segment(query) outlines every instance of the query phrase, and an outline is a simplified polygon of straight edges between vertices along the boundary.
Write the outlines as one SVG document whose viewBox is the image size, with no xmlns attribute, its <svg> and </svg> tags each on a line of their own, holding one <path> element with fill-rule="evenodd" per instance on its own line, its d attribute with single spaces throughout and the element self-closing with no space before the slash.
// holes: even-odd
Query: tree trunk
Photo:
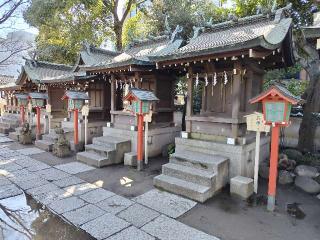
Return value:
<svg viewBox="0 0 320 240">
<path fill-rule="evenodd" d="M 315 147 L 314 140 L 317 126 L 319 125 L 318 121 L 314 113 L 320 113 L 320 70 L 319 72 L 320 65 L 320 61 L 315 61 L 317 62 L 313 64 L 306 70 L 309 74 L 310 81 L 308 89 L 306 91 L 304 98 L 306 101 L 304 105 L 304 113 L 302 121 L 300 126 L 299 133 L 299 140 L 298 147 L 300 151 L 305 152 L 315 152 Z"/>
<path fill-rule="evenodd" d="M 123 25 L 120 23 L 115 23 L 114 28 L 115 35 L 116 39 L 116 49 L 119 51 L 123 50 L 122 49 L 122 35 Z"/>
</svg>

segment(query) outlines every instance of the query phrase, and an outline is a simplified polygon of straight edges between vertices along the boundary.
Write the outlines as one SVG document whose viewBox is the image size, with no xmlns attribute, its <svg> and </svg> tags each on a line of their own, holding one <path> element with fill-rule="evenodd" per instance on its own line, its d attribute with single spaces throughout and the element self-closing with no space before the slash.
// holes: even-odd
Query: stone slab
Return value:
<svg viewBox="0 0 320 240">
<path fill-rule="evenodd" d="M 0 187 L 3 186 L 11 184 L 11 183 L 8 179 L 4 177 L 0 177 Z"/>
<path fill-rule="evenodd" d="M 115 195 L 115 193 L 111 192 L 101 188 L 98 188 L 91 191 L 81 195 L 79 197 L 89 203 L 90 203 L 94 204 L 104 200 L 111 197 Z"/>
<path fill-rule="evenodd" d="M 157 189 L 153 189 L 139 196 L 134 199 L 133 200 L 143 205 L 155 210 L 168 216 L 173 218 L 177 218 L 191 209 L 197 204 L 196 202 L 176 195 L 163 191 L 161 191 Z"/>
<path fill-rule="evenodd" d="M 13 162 L 8 162 L 10 163 L 2 164 L 0 165 L 0 169 L 5 170 L 10 172 L 19 170 L 23 168 L 23 167 Z"/>
<path fill-rule="evenodd" d="M 156 239 L 152 236 L 151 236 L 143 231 L 133 226 L 131 226 L 112 236 L 106 239 L 109 240 L 153 240 Z"/>
<path fill-rule="evenodd" d="M 68 173 L 71 174 L 75 174 L 84 172 L 92 170 L 96 169 L 95 168 L 79 162 L 69 162 L 71 163 L 56 165 L 57 166 L 53 166 L 58 169 Z"/>
<path fill-rule="evenodd" d="M 105 214 L 105 212 L 99 208 L 94 205 L 90 204 L 89 204 L 75 210 L 64 213 L 63 216 L 65 218 L 74 225 L 78 227 L 81 225 L 86 223 L 101 216 Z"/>
<path fill-rule="evenodd" d="M 80 208 L 86 205 L 86 203 L 82 200 L 77 197 L 73 197 L 75 196 L 63 199 L 57 201 L 53 201 L 52 203 L 48 205 L 49 210 L 50 209 L 54 212 L 58 214 L 62 214 L 69 211 L 76 210 L 74 209 Z"/>
<path fill-rule="evenodd" d="M 47 184 L 33 188 L 27 190 L 27 193 L 33 196 L 33 195 L 37 195 L 50 192 L 53 191 L 60 189 L 55 185 L 51 183 L 50 183 L 48 184 Z"/>
<path fill-rule="evenodd" d="M 173 219 L 163 215 L 162 215 L 157 218 L 151 222 L 142 227 L 143 228 L 140 229 L 161 240 L 182 240 L 180 239 L 187 240 L 220 240 L 213 236 L 209 235 L 194 228 L 188 226 Z"/>
<path fill-rule="evenodd" d="M 1 136 L 0 137 L 0 143 L 2 143 L 13 142 L 14 140 L 7 137 Z"/>
<path fill-rule="evenodd" d="M 84 183 L 86 182 L 81 179 L 75 176 L 72 176 L 68 177 L 51 182 L 59 187 L 64 188 L 69 186 L 78 184 L 83 183 Z"/>
<path fill-rule="evenodd" d="M 53 202 L 70 197 L 72 196 L 67 192 L 62 189 L 57 189 L 52 191 L 51 191 L 47 193 L 37 194 L 39 195 L 33 195 L 33 198 L 44 205 L 46 205 L 46 206 L 52 203 Z"/>
<path fill-rule="evenodd" d="M 124 210 L 117 215 L 119 217 L 139 228 L 140 228 L 147 223 L 151 221 L 160 215 L 159 213 L 149 208 L 143 206 L 139 204 L 133 204 L 133 205 Z"/>
<path fill-rule="evenodd" d="M 90 183 L 80 183 L 82 184 L 72 185 L 67 187 L 63 189 L 73 195 L 77 196 L 91 191 L 98 188 L 99 187 L 95 185 Z"/>
<path fill-rule="evenodd" d="M 124 229 L 130 226 L 130 224 L 123 220 L 109 213 L 107 213 L 81 226 L 81 228 L 92 236 L 99 240 L 104 239 L 114 234 L 119 232 Z"/>
<path fill-rule="evenodd" d="M 23 193 L 22 191 L 13 184 L 9 184 L 11 185 L 5 185 L 0 187 L 0 199 L 3 199 L 19 195 Z"/>
<path fill-rule="evenodd" d="M 114 195 L 116 196 L 113 196 L 96 204 L 96 206 L 97 206 L 109 213 L 116 214 L 121 211 L 122 211 L 135 203 L 131 201 L 126 198 L 122 197 L 118 195 Z"/>
<path fill-rule="evenodd" d="M 30 148 L 26 148 L 17 150 L 16 149 L 17 153 L 29 156 L 30 155 L 38 154 L 43 153 L 44 153 L 46 152 L 38 148 L 34 147 Z"/>
<path fill-rule="evenodd" d="M 39 163 L 32 165 L 28 167 L 27 168 L 28 171 L 33 172 L 39 171 L 42 170 L 51 168 L 51 166 L 47 164 L 41 162 L 37 162 Z"/>
<path fill-rule="evenodd" d="M 15 181 L 15 182 L 18 186 L 24 190 L 28 190 L 28 189 L 37 187 L 48 184 L 50 183 L 48 181 L 44 179 L 39 177 L 36 177 L 29 180 L 23 180 Z"/>
<path fill-rule="evenodd" d="M 48 168 L 50 169 L 39 170 L 41 171 L 36 172 L 36 174 L 43 178 L 44 178 L 50 181 L 58 180 L 64 178 L 69 177 L 70 175 L 60 170 L 53 168 Z"/>
<path fill-rule="evenodd" d="M 34 166 L 41 162 L 32 158 L 28 156 L 27 156 L 22 155 L 17 158 L 14 159 L 16 159 L 15 163 L 19 165 L 27 168 L 28 167 Z"/>
</svg>

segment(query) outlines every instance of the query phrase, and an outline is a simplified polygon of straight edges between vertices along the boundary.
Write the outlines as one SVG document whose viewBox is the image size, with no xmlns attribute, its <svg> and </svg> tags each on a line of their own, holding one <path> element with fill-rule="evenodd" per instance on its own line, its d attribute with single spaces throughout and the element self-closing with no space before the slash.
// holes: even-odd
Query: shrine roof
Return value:
<svg viewBox="0 0 320 240">
<path fill-rule="evenodd" d="M 78 61 L 78 65 L 80 65 L 81 59 L 83 63 L 85 65 L 92 65 L 99 64 L 99 63 L 111 60 L 111 59 L 119 54 L 120 53 L 116 51 L 112 51 L 96 47 L 85 43 L 84 45 L 83 43 L 83 47 L 80 53 Z"/>
<path fill-rule="evenodd" d="M 24 93 L 16 93 L 15 96 L 17 99 L 28 99 L 29 95 Z"/>
<path fill-rule="evenodd" d="M 78 91 L 72 91 L 68 90 L 68 92 L 67 90 L 62 98 L 63 99 L 73 99 L 78 100 L 76 99 L 84 100 L 88 100 L 90 99 L 88 95 L 84 92 Z"/>
<path fill-rule="evenodd" d="M 302 30 L 304 34 L 307 39 L 313 39 L 320 38 L 320 12 L 316 12 L 318 13 L 314 13 L 313 24 L 310 26 L 303 27 Z"/>
<path fill-rule="evenodd" d="M 302 101 L 303 100 L 299 97 L 294 95 L 285 87 L 279 84 L 274 84 L 268 89 L 257 96 L 249 100 L 250 103 L 254 103 L 258 102 L 262 100 L 270 95 L 278 95 L 293 104 L 296 104 Z"/>
<path fill-rule="evenodd" d="M 142 89 L 135 88 L 131 88 L 129 91 L 128 95 L 125 98 L 125 100 L 131 96 L 133 95 L 135 97 L 142 101 L 159 101 L 159 100 L 152 91 L 150 91 Z"/>
<path fill-rule="evenodd" d="M 29 97 L 32 99 L 48 99 L 48 95 L 47 93 L 35 92 L 31 92 L 30 94 L 29 92 Z"/>
<path fill-rule="evenodd" d="M 279 47 L 287 35 L 291 30 L 292 22 L 292 18 L 288 17 L 288 10 L 290 6 L 283 8 L 275 11 L 277 12 L 265 15 L 261 14 L 237 19 L 236 17 L 232 20 L 212 25 L 213 24 L 206 24 L 206 26 L 201 28 L 194 28 L 195 32 L 194 37 L 190 39 L 189 43 L 173 52 L 168 54 L 158 55 L 152 59 L 158 62 L 170 60 L 189 58 L 206 55 L 227 53 L 228 52 L 257 47 L 261 47 L 269 50 L 273 50 Z"/>
<path fill-rule="evenodd" d="M 14 83 L 15 82 L 15 78 L 12 76 L 4 75 L 0 75 L 0 85 L 5 85 L 10 83 Z"/>
<path fill-rule="evenodd" d="M 86 70 L 90 70 L 109 69 L 134 65 L 150 66 L 156 64 L 149 59 L 158 55 L 169 54 L 176 50 L 180 47 L 182 43 L 182 39 L 174 39 L 173 37 L 169 38 L 169 36 L 163 35 L 165 36 L 153 37 L 146 40 L 137 40 L 130 44 L 125 51 L 119 54 L 113 58 L 101 62 L 97 64 L 90 65 L 86 65 L 79 68 Z"/>
<path fill-rule="evenodd" d="M 24 73 L 33 83 L 38 83 L 45 79 L 52 79 L 57 78 L 63 76 L 71 76 L 73 71 L 73 67 L 68 65 L 52 63 L 27 59 L 26 60 L 25 64 L 22 68 L 22 72 L 15 83 L 20 84 L 23 79 Z"/>
</svg>

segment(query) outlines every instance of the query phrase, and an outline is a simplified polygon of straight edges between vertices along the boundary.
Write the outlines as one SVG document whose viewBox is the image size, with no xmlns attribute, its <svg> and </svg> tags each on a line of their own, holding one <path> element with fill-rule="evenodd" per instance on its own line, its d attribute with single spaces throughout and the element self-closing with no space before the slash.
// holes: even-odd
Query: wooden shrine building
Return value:
<svg viewBox="0 0 320 240">
<path fill-rule="evenodd" d="M 135 41 L 126 48 L 125 51 L 111 59 L 96 64 L 86 65 L 79 69 L 84 70 L 90 75 L 95 75 L 111 83 L 111 120 L 105 128 L 103 134 L 106 139 L 111 137 L 120 138 L 120 140 L 129 140 L 131 145 L 131 151 L 130 156 L 134 156 L 137 148 L 137 122 L 135 116 L 129 111 L 128 106 L 129 103 L 123 100 L 129 89 L 134 87 L 152 91 L 159 98 L 159 102 L 152 104 L 152 121 L 149 126 L 148 148 L 149 156 L 155 156 L 161 154 L 163 147 L 170 143 L 172 143 L 180 131 L 180 127 L 175 126 L 173 122 L 174 102 L 174 84 L 177 76 L 172 71 L 165 69 L 156 69 L 156 63 L 149 59 L 154 56 L 171 53 L 179 48 L 183 42 L 179 35 L 182 29 L 178 26 L 173 33 L 156 37 L 150 37 L 146 40 Z M 98 166 L 102 165 L 94 163 L 98 161 L 99 157 L 90 153 L 95 146 L 89 146 L 86 152 L 78 153 L 78 160 L 83 161 Z M 112 160 L 106 161 L 105 165 L 111 164 Z"/>
<path fill-rule="evenodd" d="M 157 61 L 157 70 L 172 69 L 183 71 L 188 81 L 188 91 L 186 125 L 186 131 L 181 138 L 176 138 L 176 152 L 171 156 L 170 163 L 163 166 L 163 173 L 154 179 L 155 185 L 169 191 L 183 195 L 202 202 L 211 197 L 225 185 L 234 175 L 253 177 L 255 144 L 253 134 L 246 131 L 246 122 L 244 116 L 256 111 L 261 111 L 260 106 L 250 105 L 248 100 L 262 91 L 263 77 L 266 69 L 270 69 L 291 66 L 293 62 L 291 31 L 292 31 L 292 20 L 289 16 L 289 8 L 285 7 L 267 15 L 262 14 L 238 19 L 234 17 L 229 21 L 213 25 L 208 23 L 203 27 L 195 28 L 195 34 L 188 44 L 171 53 L 153 57 L 152 60 Z M 269 139 L 266 137 L 261 140 L 261 160 L 268 157 L 269 151 Z M 195 103 L 200 101 L 201 108 L 196 112 Z M 201 181 L 201 177 L 209 181 Z M 184 176 L 195 175 L 189 178 Z"/>
</svg>

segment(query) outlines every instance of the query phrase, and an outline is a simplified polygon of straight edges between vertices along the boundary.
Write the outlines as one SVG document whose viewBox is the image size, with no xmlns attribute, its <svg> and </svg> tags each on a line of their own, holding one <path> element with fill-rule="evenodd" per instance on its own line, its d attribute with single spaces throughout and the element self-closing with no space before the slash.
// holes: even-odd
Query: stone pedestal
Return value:
<svg viewBox="0 0 320 240">
<path fill-rule="evenodd" d="M 58 139 L 57 140 L 54 144 L 52 149 L 52 153 L 56 156 L 61 157 L 59 158 L 70 156 L 71 154 L 70 145 L 68 141 L 66 139 L 63 129 L 56 129 L 56 134 L 58 135 Z"/>
<path fill-rule="evenodd" d="M 231 178 L 230 183 L 230 192 L 231 194 L 239 197 L 245 199 L 249 198 L 253 193 L 254 189 L 253 179 L 245 177 L 239 176 L 235 176 L 237 177 Z"/>
</svg>

